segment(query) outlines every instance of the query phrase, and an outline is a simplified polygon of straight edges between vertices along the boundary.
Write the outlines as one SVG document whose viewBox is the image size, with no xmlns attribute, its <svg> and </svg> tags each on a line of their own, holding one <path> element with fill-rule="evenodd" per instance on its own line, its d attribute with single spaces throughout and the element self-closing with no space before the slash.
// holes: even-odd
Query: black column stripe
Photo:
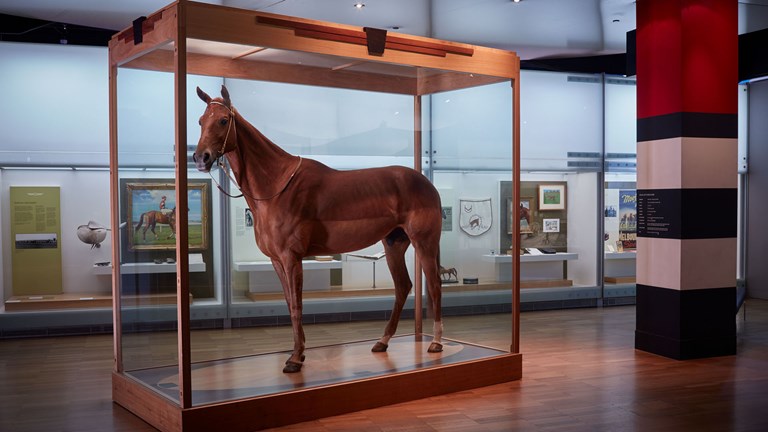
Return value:
<svg viewBox="0 0 768 432">
<path fill-rule="evenodd" d="M 635 346 L 639 349 L 678 359 L 685 359 L 735 354 L 736 350 L 735 323 L 736 303 L 736 288 L 732 287 L 692 290 L 676 290 L 637 284 L 637 313 Z"/>
<path fill-rule="evenodd" d="M 700 239 L 735 238 L 737 233 L 737 204 L 738 196 L 737 189 L 638 189 L 637 194 L 637 237 L 676 239 Z"/>
<path fill-rule="evenodd" d="M 679 112 L 670 114 L 645 118 L 638 118 L 637 127 L 637 142 L 649 141 L 681 137 L 704 138 L 738 138 L 738 119 L 737 114 L 721 114 L 686 112 Z"/>
</svg>

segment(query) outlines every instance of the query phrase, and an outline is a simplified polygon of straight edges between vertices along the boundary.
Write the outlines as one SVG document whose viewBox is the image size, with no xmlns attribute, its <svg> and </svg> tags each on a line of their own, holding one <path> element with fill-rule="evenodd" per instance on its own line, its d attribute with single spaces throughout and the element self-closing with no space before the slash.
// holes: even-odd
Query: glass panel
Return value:
<svg viewBox="0 0 768 432">
<path fill-rule="evenodd" d="M 157 381 L 150 375 L 159 373 L 166 377 L 178 377 L 175 240 L 172 217 L 175 204 L 174 163 L 174 99 L 172 74 L 126 69 L 120 69 L 117 94 L 118 108 L 118 158 L 120 233 L 119 240 L 121 279 L 120 283 L 123 363 L 125 371 L 143 381 Z M 167 393 L 168 397 L 178 401 L 178 391 Z"/>
<path fill-rule="evenodd" d="M 605 297 L 618 297 L 635 296 L 634 292 L 636 272 L 636 238 L 637 228 L 636 175 L 632 173 L 606 173 L 604 222 L 605 226 L 604 242 L 605 259 L 604 263 Z"/>
<path fill-rule="evenodd" d="M 441 240 L 440 255 L 444 333 L 448 344 L 452 340 L 466 341 L 506 351 L 510 349 L 512 326 L 511 314 L 512 290 L 512 266 L 510 206 L 512 202 L 512 86 L 510 82 L 441 93 L 431 96 L 431 114 L 423 116 L 432 121 L 425 147 L 431 156 L 427 162 L 440 195 L 445 216 Z M 509 329 L 496 338 L 488 338 L 481 329 L 485 327 Z M 430 310 L 423 329 L 427 333 L 432 332 L 433 314 Z"/>
<path fill-rule="evenodd" d="M 540 171 L 538 170 L 556 171 L 588 166 L 599 171 L 602 148 L 603 96 L 600 75 L 572 74 L 530 71 L 521 71 L 521 81 L 526 90 L 521 93 L 521 163 L 524 170 Z"/>
<path fill-rule="evenodd" d="M 636 83 L 634 78 L 608 77 L 605 86 L 606 101 L 605 114 L 606 148 L 604 206 L 604 262 L 603 266 L 604 278 L 604 297 L 614 299 L 624 297 L 635 297 L 636 261 L 636 146 Z"/>
<path fill-rule="evenodd" d="M 521 175 L 521 192 L 522 206 L 528 209 L 529 218 L 521 221 L 522 226 L 521 245 L 524 249 L 521 259 L 521 301 L 528 303 L 541 303 L 556 301 L 595 298 L 599 297 L 596 257 L 598 244 L 597 221 L 597 196 L 599 172 L 539 173 L 528 172 Z M 537 308 L 535 304 L 528 307 Z"/>
</svg>

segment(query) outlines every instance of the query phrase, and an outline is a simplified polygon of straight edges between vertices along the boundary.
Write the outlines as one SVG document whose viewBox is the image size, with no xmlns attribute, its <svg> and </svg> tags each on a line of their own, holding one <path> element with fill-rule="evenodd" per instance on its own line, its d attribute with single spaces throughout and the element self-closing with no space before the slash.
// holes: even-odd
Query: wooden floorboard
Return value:
<svg viewBox="0 0 768 432">
<path fill-rule="evenodd" d="M 768 431 L 768 301 L 748 300 L 746 321 L 738 319 L 738 355 L 680 362 L 634 350 L 635 309 L 631 306 L 524 313 L 521 317 L 523 363 L 523 380 L 303 423 L 278 429 L 288 431 L 556 431 Z M 112 337 L 97 335 L 34 339 L 0 340 L 0 431 L 154 431 L 146 423 L 111 402 Z M 274 327 L 257 329 L 210 330 L 193 332 L 193 354 L 197 359 L 239 354 L 275 341 L 284 342 L 291 329 Z M 484 331 L 488 346 L 503 342 L 509 315 L 488 315 L 467 317 L 448 317 L 445 322 L 453 338 L 460 338 L 460 328 Z M 353 335 L 366 338 L 381 331 L 381 322 L 308 326 L 307 341 L 322 343 Z M 142 344 L 152 345 L 154 351 L 148 360 L 136 354 L 135 363 L 167 360 L 175 342 L 165 334 L 139 334 L 125 348 L 139 351 Z"/>
</svg>

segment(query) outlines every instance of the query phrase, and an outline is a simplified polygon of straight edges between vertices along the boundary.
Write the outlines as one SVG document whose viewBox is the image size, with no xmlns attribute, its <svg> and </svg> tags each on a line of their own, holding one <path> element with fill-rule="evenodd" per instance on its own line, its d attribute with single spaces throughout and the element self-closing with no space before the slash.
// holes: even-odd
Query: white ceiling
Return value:
<svg viewBox="0 0 768 432">
<path fill-rule="evenodd" d="M 635 0 L 525 0 L 515 3 L 510 0 L 361 0 L 366 6 L 359 10 L 353 7 L 355 0 L 204 0 L 206 2 L 360 26 L 383 28 L 399 27 L 400 32 L 518 51 L 522 59 L 625 53 L 625 34 L 635 28 Z M 0 13 L 73 24 L 117 30 L 127 28 L 136 17 L 149 14 L 168 4 L 171 0 L 0 0 Z M 739 0 L 740 33 L 768 28 L 768 0 Z"/>
</svg>

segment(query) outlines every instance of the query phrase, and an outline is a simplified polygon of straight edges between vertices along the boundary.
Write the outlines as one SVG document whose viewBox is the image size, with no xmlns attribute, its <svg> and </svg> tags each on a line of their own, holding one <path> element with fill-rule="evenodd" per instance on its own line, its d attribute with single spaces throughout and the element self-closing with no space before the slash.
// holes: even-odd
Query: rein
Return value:
<svg viewBox="0 0 768 432">
<path fill-rule="evenodd" d="M 239 198 L 245 196 L 257 201 L 263 201 L 270 200 L 276 197 L 286 190 L 288 186 L 300 168 L 302 161 L 301 156 L 297 156 L 299 160 L 297 165 L 283 186 L 272 196 L 261 198 L 252 196 L 244 192 L 232 175 L 228 165 L 223 162 L 222 158 L 226 159 L 225 152 L 229 135 L 235 121 L 235 110 L 218 101 L 211 101 L 210 104 L 216 104 L 225 107 L 229 112 L 230 121 L 228 127 L 221 149 L 217 152 L 216 163 L 227 175 L 230 181 L 235 184 L 235 187 L 240 191 L 240 195 L 232 195 L 223 189 L 217 180 L 213 176 L 209 170 L 209 175 L 220 191 L 225 195 L 231 198 Z M 237 144 L 235 141 L 235 148 L 237 148 Z"/>
</svg>

